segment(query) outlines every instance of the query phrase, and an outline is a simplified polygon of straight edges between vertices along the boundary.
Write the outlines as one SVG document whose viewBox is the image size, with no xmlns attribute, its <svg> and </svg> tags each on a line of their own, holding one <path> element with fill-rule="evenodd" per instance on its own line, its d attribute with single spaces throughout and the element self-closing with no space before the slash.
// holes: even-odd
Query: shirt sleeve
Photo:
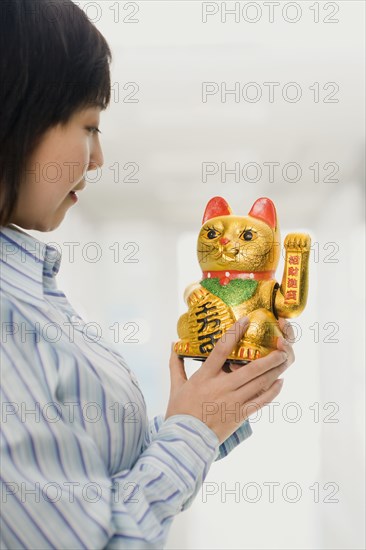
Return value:
<svg viewBox="0 0 366 550">
<path fill-rule="evenodd" d="M 225 457 L 235 448 L 246 439 L 252 435 L 252 429 L 249 420 L 245 420 L 236 431 L 232 434 L 219 446 L 215 461 L 217 461 Z M 150 440 L 155 438 L 160 428 L 164 421 L 164 415 L 159 415 L 151 419 L 149 424 Z"/>
<path fill-rule="evenodd" d="M 47 549 L 54 548 L 92 549 L 113 548 L 162 548 L 165 544 L 172 519 L 200 488 L 211 465 L 217 455 L 219 444 L 217 436 L 203 422 L 189 415 L 174 415 L 161 424 L 159 431 L 142 452 L 131 468 L 110 476 L 94 441 L 79 425 L 74 425 L 57 416 L 57 387 L 50 388 L 34 344 L 25 350 L 20 346 L 1 346 L 1 394 L 3 417 L 0 443 L 2 460 L 1 485 L 1 511 L 2 545 L 10 549 L 27 548 Z"/>
<path fill-rule="evenodd" d="M 214 461 L 217 461 L 225 457 L 235 448 L 252 434 L 252 429 L 248 420 L 245 420 L 243 424 L 218 447 Z M 164 415 L 159 415 L 150 420 L 149 427 L 150 436 L 151 440 L 157 437 L 160 429 L 164 422 Z M 197 485 L 195 492 L 191 496 L 182 506 L 182 511 L 184 511 L 190 507 L 201 487 L 201 485 Z M 198 421 L 202 424 L 204 422 Z"/>
</svg>

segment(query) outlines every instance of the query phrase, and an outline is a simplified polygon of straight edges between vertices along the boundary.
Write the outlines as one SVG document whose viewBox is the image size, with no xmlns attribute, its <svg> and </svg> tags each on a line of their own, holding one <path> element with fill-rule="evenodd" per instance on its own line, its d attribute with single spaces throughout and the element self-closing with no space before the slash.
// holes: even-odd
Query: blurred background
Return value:
<svg viewBox="0 0 366 550">
<path fill-rule="evenodd" d="M 312 238 L 309 299 L 305 312 L 294 321 L 296 363 L 285 375 L 285 384 L 276 402 L 251 419 L 254 434 L 225 459 L 213 465 L 192 507 L 174 520 L 167 548 L 182 549 L 364 549 L 364 212 L 364 3 L 359 1 L 323 2 L 212 2 L 185 1 L 103 2 L 77 2 L 108 40 L 113 53 L 111 107 L 101 115 L 101 141 L 106 161 L 102 170 L 90 174 L 88 185 L 57 230 L 46 234 L 29 232 L 45 242 L 58 244 L 64 254 L 57 283 L 84 319 L 99 323 L 103 337 L 114 343 L 136 374 L 145 395 L 150 416 L 165 412 L 169 393 L 168 361 L 179 315 L 185 311 L 184 288 L 201 277 L 196 254 L 196 241 L 206 203 L 216 194 L 225 197 L 235 214 L 246 215 L 257 197 L 269 196 L 276 205 L 282 236 L 289 232 L 309 232 Z M 199 364 L 186 361 L 188 373 Z M 282 278 L 282 262 L 277 271 L 277 280 Z"/>
</svg>

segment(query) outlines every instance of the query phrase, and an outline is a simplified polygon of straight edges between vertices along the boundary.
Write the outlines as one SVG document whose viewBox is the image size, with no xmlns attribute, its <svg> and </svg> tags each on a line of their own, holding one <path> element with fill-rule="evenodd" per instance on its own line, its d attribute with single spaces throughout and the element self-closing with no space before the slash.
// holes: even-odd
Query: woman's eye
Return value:
<svg viewBox="0 0 366 550">
<path fill-rule="evenodd" d="M 210 229 L 207 234 L 207 236 L 209 239 L 213 239 L 217 237 L 218 235 L 218 234 L 214 229 Z"/>
<path fill-rule="evenodd" d="M 89 132 L 93 134 L 97 132 L 100 133 L 101 133 L 99 129 L 100 128 L 94 127 L 87 127 L 87 129 Z"/>
<path fill-rule="evenodd" d="M 245 230 L 242 235 L 245 241 L 251 241 L 253 238 L 253 232 L 250 230 Z"/>
</svg>

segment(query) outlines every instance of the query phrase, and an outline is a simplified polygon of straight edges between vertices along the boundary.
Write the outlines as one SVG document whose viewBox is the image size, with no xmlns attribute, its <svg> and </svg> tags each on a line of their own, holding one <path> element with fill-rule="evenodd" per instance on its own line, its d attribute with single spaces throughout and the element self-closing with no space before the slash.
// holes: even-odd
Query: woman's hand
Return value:
<svg viewBox="0 0 366 550">
<path fill-rule="evenodd" d="M 188 414 L 198 418 L 214 431 L 221 443 L 231 435 L 248 416 L 273 400 L 280 392 L 283 381 L 277 379 L 294 361 L 294 354 L 290 343 L 294 336 L 291 325 L 284 319 L 279 319 L 280 327 L 287 339 L 278 338 L 277 350 L 264 357 L 253 361 L 228 373 L 224 372 L 222 368 L 228 357 L 243 335 L 249 323 L 248 318 L 243 318 L 234 324 L 216 344 L 209 356 L 198 370 L 188 380 L 185 372 L 184 363 L 172 349 L 170 361 L 171 391 L 165 419 L 176 414 Z"/>
</svg>

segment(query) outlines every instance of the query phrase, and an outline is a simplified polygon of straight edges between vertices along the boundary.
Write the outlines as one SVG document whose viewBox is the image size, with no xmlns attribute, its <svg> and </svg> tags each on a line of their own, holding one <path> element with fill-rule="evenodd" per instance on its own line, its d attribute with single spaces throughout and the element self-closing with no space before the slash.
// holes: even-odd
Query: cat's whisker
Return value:
<svg viewBox="0 0 366 550">
<path fill-rule="evenodd" d="M 207 249 L 207 248 L 205 249 L 200 249 L 197 251 L 201 252 L 210 253 L 212 249 Z"/>
<path fill-rule="evenodd" d="M 205 262 L 210 256 L 210 251 L 204 250 L 198 250 L 199 260 L 201 262 Z"/>
</svg>

